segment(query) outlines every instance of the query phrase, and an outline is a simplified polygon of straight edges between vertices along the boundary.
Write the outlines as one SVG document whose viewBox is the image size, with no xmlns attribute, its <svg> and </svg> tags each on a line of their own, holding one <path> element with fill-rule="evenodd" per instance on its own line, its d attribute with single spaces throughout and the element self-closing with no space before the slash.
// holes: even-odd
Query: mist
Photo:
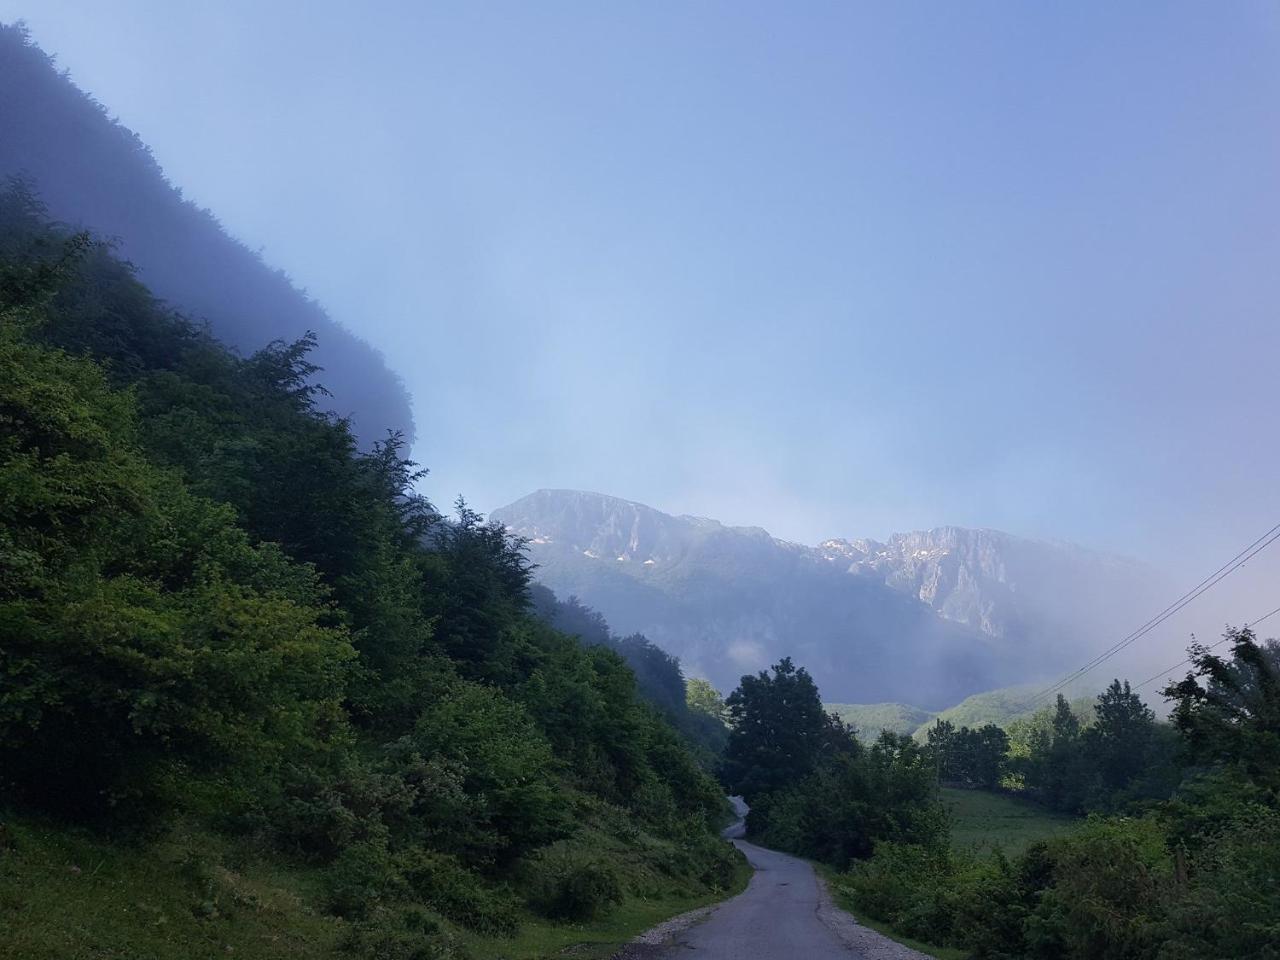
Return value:
<svg viewBox="0 0 1280 960">
<path fill-rule="evenodd" d="M 275 340 L 294 341 L 311 332 L 318 338 L 311 360 L 322 368 L 317 378 L 331 394 L 327 402 L 337 415 L 349 418 L 365 445 L 385 439 L 389 430 L 413 440 L 414 428 L 409 398 L 401 377 L 390 369 L 383 355 L 351 329 L 334 320 L 289 277 L 224 230 L 214 213 L 185 198 L 180 188 L 168 180 L 140 136 L 112 120 L 108 109 L 59 75 L 51 58 L 31 43 L 18 27 L 0 25 L 0 125 L 7 133 L 0 141 L 0 176 L 20 178 L 40 199 L 54 218 L 112 243 L 119 254 L 136 266 L 139 278 L 156 294 L 193 321 L 207 324 L 216 337 L 248 354 Z"/>
<path fill-rule="evenodd" d="M 995 5 L 933 15 L 818 7 L 795 16 L 721 5 L 587 16 L 573 7 L 460 11 L 393 3 L 365 12 L 355 33 L 345 5 L 316 3 L 305 18 L 244 3 L 187 11 L 140 0 L 87 11 L 78 3 L 0 4 L 4 18 L 20 17 L 84 95 L 7 28 L 0 112 L 0 172 L 27 174 L 54 215 L 113 238 L 155 292 L 244 352 L 314 329 L 330 407 L 353 420 L 364 443 L 403 430 L 429 474 L 420 489 L 440 504 L 462 494 L 486 513 L 541 487 L 604 491 L 676 514 L 708 516 L 805 544 L 957 525 L 1080 544 L 1149 566 L 1154 587 L 1137 602 L 1095 599 L 1066 661 L 1117 642 L 1274 523 L 1280 457 L 1264 440 L 1277 412 L 1270 361 L 1280 345 L 1276 163 L 1280 158 L 1280 29 L 1273 6 L 1247 3 L 1225 12 L 1176 3 L 1155 23 L 1142 12 L 1083 7 L 1009 19 Z M 1114 666 L 1138 673 L 1175 663 L 1193 635 L 1205 641 L 1276 606 L 1280 555 L 1265 553 L 1132 647 Z M 1064 605 L 1083 602 L 1076 587 L 1057 581 Z"/>
</svg>

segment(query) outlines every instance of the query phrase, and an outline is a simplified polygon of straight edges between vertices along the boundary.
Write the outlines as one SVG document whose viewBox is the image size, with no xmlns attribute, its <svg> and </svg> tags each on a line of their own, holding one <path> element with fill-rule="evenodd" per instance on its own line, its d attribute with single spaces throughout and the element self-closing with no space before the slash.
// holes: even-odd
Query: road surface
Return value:
<svg viewBox="0 0 1280 960">
<path fill-rule="evenodd" d="M 691 925 L 675 931 L 663 943 L 644 953 L 646 957 L 688 960 L 930 960 L 925 956 L 858 924 L 850 915 L 833 906 L 810 864 L 802 860 L 743 841 L 741 821 L 724 832 L 747 857 L 755 872 L 745 892 L 713 909 Z"/>
</svg>

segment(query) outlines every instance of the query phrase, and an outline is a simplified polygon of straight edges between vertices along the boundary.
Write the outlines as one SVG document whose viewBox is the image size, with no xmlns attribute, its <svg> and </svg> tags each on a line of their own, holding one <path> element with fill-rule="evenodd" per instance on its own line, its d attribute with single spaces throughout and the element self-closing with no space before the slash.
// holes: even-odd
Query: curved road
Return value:
<svg viewBox="0 0 1280 960">
<path fill-rule="evenodd" d="M 745 853 L 755 872 L 746 891 L 712 910 L 706 919 L 677 933 L 655 956 L 683 960 L 863 960 L 926 960 L 930 959 L 856 923 L 850 915 L 832 906 L 809 863 L 741 840 L 744 827 L 741 820 L 724 832 Z M 735 798 L 740 815 L 746 811 Z"/>
</svg>

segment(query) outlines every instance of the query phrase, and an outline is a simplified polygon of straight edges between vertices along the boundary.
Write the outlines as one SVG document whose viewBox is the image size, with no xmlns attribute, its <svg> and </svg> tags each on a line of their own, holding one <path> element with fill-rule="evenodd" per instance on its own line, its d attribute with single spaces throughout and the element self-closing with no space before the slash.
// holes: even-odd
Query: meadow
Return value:
<svg viewBox="0 0 1280 960">
<path fill-rule="evenodd" d="M 1078 819 L 1059 814 L 1031 801 L 1008 795 L 985 791 L 943 787 L 942 791 L 943 801 L 952 819 L 951 844 L 956 851 L 985 852 L 998 848 L 1011 857 L 1020 853 L 1033 843 L 1064 834 L 1079 823 Z"/>
</svg>

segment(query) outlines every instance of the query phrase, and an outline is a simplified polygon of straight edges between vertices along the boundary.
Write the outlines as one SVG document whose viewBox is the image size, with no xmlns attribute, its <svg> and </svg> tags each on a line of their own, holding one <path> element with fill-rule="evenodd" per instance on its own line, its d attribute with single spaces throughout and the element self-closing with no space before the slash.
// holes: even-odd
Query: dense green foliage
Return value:
<svg viewBox="0 0 1280 960">
<path fill-rule="evenodd" d="M 331 912 L 366 925 L 414 903 L 465 928 L 509 932 L 526 906 L 556 916 L 585 917 L 610 908 L 625 894 L 624 877 L 605 871 L 582 843 L 583 809 L 605 806 L 631 819 L 627 831 L 677 838 L 692 854 L 678 863 L 672 880 L 695 891 L 724 886 L 732 873 L 733 853 L 713 836 L 725 802 L 678 732 L 639 694 L 634 671 L 614 648 L 582 644 L 535 615 L 523 546 L 459 502 L 456 519 L 443 520 L 412 486 L 419 476 L 396 435 L 361 453 L 346 421 L 318 411 L 308 342 L 271 345 L 243 360 L 156 301 L 106 248 L 52 227 L 31 194 L 16 184 L 0 201 L 0 805 L 145 840 L 185 820 L 213 827 L 324 870 L 324 903 Z M 676 664 L 672 703 L 684 710 L 684 687 Z"/>
<path fill-rule="evenodd" d="M 1000 850 L 989 856 L 921 844 L 884 843 L 842 877 L 839 884 L 854 906 L 912 936 L 968 949 L 978 958 L 1042 958 L 1048 960 L 1191 960 L 1195 958 L 1270 960 L 1280 955 L 1280 754 L 1280 645 L 1258 643 L 1248 630 L 1230 631 L 1233 653 L 1228 661 L 1202 647 L 1192 648 L 1193 672 L 1167 690 L 1179 738 L 1174 762 L 1163 759 L 1155 719 L 1125 683 L 1115 682 L 1097 699 L 1093 723 L 1084 728 L 1062 698 L 1037 733 L 1030 761 L 1042 767 L 1028 778 L 1047 798 L 1133 810 L 1138 816 L 1093 816 L 1079 829 L 1030 846 L 1011 860 Z M 1171 765 L 1177 772 L 1171 799 L 1158 803 L 1145 785 Z"/>
<path fill-rule="evenodd" d="M 1183 774 L 1177 756 L 1177 735 L 1168 724 L 1158 723 L 1153 712 L 1126 683 L 1116 680 L 1096 699 L 1087 721 L 1078 716 L 1068 701 L 1059 695 L 1054 705 L 1010 726 L 1011 755 L 1008 765 L 1012 781 L 1050 808 L 1071 814 L 1121 811 L 1137 803 L 1168 799 Z"/>
<path fill-rule="evenodd" d="M 538 583 L 530 587 L 533 606 L 539 617 L 559 631 L 576 637 L 586 645 L 607 648 L 620 655 L 636 676 L 639 693 L 694 744 L 701 761 L 709 769 L 714 766 L 727 741 L 727 716 L 721 702 L 719 710 L 714 707 L 720 695 L 704 680 L 685 680 L 678 660 L 640 634 L 621 637 L 614 635 L 604 617 L 572 596 L 561 602 L 551 591 Z M 691 699 L 689 690 L 699 691 Z"/>
<path fill-rule="evenodd" d="M 946 820 L 939 798 L 933 757 L 911 738 L 886 732 L 870 746 L 862 745 L 839 719 L 823 712 L 816 686 L 807 671 L 785 658 L 770 671 L 746 677 L 726 701 L 732 726 L 721 774 L 728 790 L 743 795 L 750 805 L 747 821 L 748 834 L 766 844 L 844 867 L 853 859 L 870 856 L 877 843 L 894 842 L 938 846 L 946 843 Z"/>
<path fill-rule="evenodd" d="M 994 789 L 1000 784 L 1006 768 L 1009 739 L 1004 730 L 991 723 L 976 730 L 963 725 L 957 730 L 951 722 L 939 719 L 929 731 L 927 738 L 928 751 L 934 760 L 938 776 L 941 782 Z"/>
</svg>

